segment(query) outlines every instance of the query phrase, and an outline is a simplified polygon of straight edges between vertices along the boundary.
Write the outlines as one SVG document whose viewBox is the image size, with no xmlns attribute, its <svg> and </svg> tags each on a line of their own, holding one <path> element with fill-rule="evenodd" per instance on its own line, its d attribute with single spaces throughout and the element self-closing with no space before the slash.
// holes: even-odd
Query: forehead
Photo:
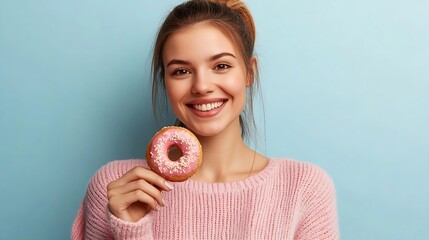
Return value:
<svg viewBox="0 0 429 240">
<path fill-rule="evenodd" d="M 199 23 L 192 26 L 184 28 L 171 34 L 168 38 L 164 45 L 163 58 L 164 62 L 177 58 L 187 60 L 204 60 L 214 55 L 224 52 L 232 53 L 237 56 L 238 52 L 234 46 L 234 44 L 225 32 L 220 30 L 219 27 L 206 23 Z"/>
</svg>

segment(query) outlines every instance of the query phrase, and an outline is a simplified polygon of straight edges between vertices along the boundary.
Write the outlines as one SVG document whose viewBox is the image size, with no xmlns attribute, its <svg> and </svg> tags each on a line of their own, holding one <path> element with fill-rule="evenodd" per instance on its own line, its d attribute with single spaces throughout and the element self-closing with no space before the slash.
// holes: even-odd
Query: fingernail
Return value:
<svg viewBox="0 0 429 240">
<path fill-rule="evenodd" d="M 160 211 L 161 209 L 161 207 L 157 204 L 156 203 L 156 207 L 155 207 L 157 211 Z"/>
<path fill-rule="evenodd" d="M 166 181 L 165 182 L 165 186 L 171 190 L 173 189 L 173 186 L 170 182 Z"/>
<path fill-rule="evenodd" d="M 161 202 L 162 206 L 165 206 L 165 200 L 163 199 L 161 199 Z"/>
</svg>

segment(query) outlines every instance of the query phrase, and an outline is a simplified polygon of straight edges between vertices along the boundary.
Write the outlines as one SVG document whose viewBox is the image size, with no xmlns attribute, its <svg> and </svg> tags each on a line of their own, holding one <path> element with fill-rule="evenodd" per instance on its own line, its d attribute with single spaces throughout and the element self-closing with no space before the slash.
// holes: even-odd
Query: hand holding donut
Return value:
<svg viewBox="0 0 429 240">
<path fill-rule="evenodd" d="M 164 206 L 161 190 L 171 191 L 172 188 L 165 179 L 172 181 L 184 181 L 194 174 L 200 165 L 202 160 L 202 148 L 198 140 L 193 133 L 186 129 L 181 127 L 165 127 L 155 134 L 148 146 L 146 152 L 148 165 L 152 170 L 141 167 L 135 167 L 116 180 L 109 183 L 107 187 L 108 195 L 108 202 L 109 210 L 117 217 L 125 221 L 136 222 L 146 215 L 151 209 L 156 210 L 160 210 L 160 206 Z M 176 161 L 169 158 L 169 152 L 171 147 L 177 147 L 180 151 L 179 157 Z"/>
<path fill-rule="evenodd" d="M 109 183 L 107 187 L 108 205 L 109 209 L 113 215 L 125 221 L 136 222 L 146 215 L 151 210 L 159 210 L 160 206 L 164 206 L 161 190 L 167 191 L 172 190 L 171 185 L 167 183 L 165 179 L 161 177 L 149 169 L 142 167 L 135 167 L 116 180 Z"/>
</svg>

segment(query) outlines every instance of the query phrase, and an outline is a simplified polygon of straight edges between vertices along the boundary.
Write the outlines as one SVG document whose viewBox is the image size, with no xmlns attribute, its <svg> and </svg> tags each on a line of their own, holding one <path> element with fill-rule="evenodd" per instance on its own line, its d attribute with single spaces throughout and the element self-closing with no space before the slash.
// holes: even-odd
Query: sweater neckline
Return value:
<svg viewBox="0 0 429 240">
<path fill-rule="evenodd" d="M 173 183 L 175 188 L 177 187 L 181 188 L 183 187 L 195 192 L 209 193 L 213 193 L 217 194 L 221 193 L 238 192 L 245 191 L 253 188 L 259 185 L 265 181 L 277 167 L 278 163 L 275 159 L 269 159 L 267 166 L 258 173 L 242 180 L 222 183 L 223 182 L 215 183 L 204 182 L 196 180 L 190 179 L 183 182 L 179 182 Z"/>
</svg>

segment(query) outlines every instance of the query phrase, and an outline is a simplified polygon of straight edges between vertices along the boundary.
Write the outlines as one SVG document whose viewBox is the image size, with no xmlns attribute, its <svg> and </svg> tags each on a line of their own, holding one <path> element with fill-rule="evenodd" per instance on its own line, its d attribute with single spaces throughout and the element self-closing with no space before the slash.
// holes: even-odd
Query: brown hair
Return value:
<svg viewBox="0 0 429 240">
<path fill-rule="evenodd" d="M 258 67 L 252 64 L 252 58 L 254 54 L 255 36 L 256 38 L 255 25 L 253 19 L 246 5 L 241 0 L 190 0 L 175 7 L 169 14 L 164 21 L 157 35 L 152 61 L 152 105 L 154 114 L 157 119 L 157 102 L 161 100 L 166 108 L 166 93 L 164 79 L 165 70 L 162 58 L 164 44 L 170 35 L 179 30 L 201 22 L 206 22 L 217 27 L 225 33 L 230 39 L 238 50 L 245 63 L 247 75 L 250 73 L 251 83 L 248 89 L 247 103 L 240 117 L 240 124 L 242 131 L 242 137 L 247 136 L 250 132 L 250 128 L 244 119 L 250 120 L 249 123 L 252 128 L 256 129 L 253 113 L 253 97 L 255 89 L 259 87 L 258 72 Z M 181 122 L 177 120 L 176 124 L 184 126 Z M 161 93 L 161 97 L 157 94 Z"/>
</svg>

